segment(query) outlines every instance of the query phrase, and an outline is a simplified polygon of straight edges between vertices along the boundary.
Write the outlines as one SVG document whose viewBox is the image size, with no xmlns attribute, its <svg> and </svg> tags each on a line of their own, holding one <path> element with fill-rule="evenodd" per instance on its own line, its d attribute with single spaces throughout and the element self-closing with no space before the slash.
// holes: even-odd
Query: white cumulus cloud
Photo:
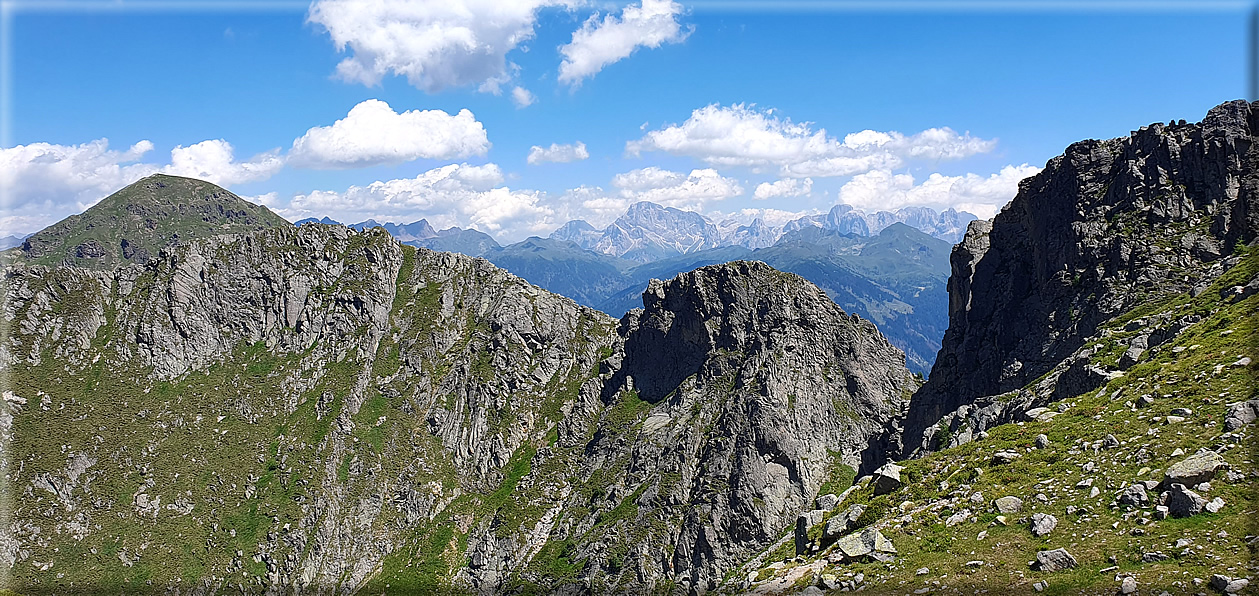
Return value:
<svg viewBox="0 0 1259 596">
<path fill-rule="evenodd" d="M 582 186 L 567 190 L 556 202 L 566 213 L 565 220 L 576 219 L 583 219 L 596 228 L 603 228 L 625 212 L 632 200 L 609 194 L 600 186 Z"/>
<path fill-rule="evenodd" d="M 687 178 L 683 174 L 653 166 L 614 175 L 612 182 L 613 186 L 617 187 L 629 192 L 634 192 L 676 186 Z"/>
<path fill-rule="evenodd" d="M 549 162 L 566 163 L 588 159 L 589 155 L 585 144 L 579 141 L 574 144 L 551 144 L 548 148 L 536 145 L 532 146 L 527 157 L 527 164 L 534 165 Z"/>
<path fill-rule="evenodd" d="M 519 86 L 515 86 L 512 91 L 512 102 L 519 108 L 524 108 L 536 102 L 536 96 L 528 90 Z"/>
<path fill-rule="evenodd" d="M 0 149 L 0 171 L 4 172 L 2 183 L 7 210 L 43 209 L 55 214 L 65 214 L 67 209 L 80 210 L 135 180 L 158 171 L 157 165 L 136 162 L 154 148 L 150 141 L 142 140 L 123 151 L 111 150 L 107 139 L 103 138 L 78 145 L 61 145 L 40 142 Z"/>
<path fill-rule="evenodd" d="M 507 60 L 507 54 L 532 38 L 539 8 L 554 5 L 571 5 L 568 0 L 317 0 L 310 7 L 307 21 L 323 26 L 338 50 L 350 53 L 336 66 L 337 75 L 344 80 L 374 86 L 389 74 L 406 77 L 410 84 L 426 92 L 435 92 L 454 87 L 477 86 L 484 91 L 498 93 L 501 85 L 512 78 L 516 67 Z"/>
<path fill-rule="evenodd" d="M 907 206 L 924 206 L 940 209 L 952 208 L 973 213 L 982 218 L 990 218 L 1017 193 L 1019 181 L 1040 172 L 1041 168 L 1025 164 L 1018 166 L 1009 165 L 986 177 L 971 173 L 960 176 L 948 176 L 934 173 L 917 185 L 911 174 L 897 174 L 884 170 L 876 170 L 854 176 L 839 191 L 839 201 L 865 211 L 892 210 Z"/>
<path fill-rule="evenodd" d="M 303 136 L 294 140 L 288 159 L 294 166 L 318 169 L 349 168 L 411 161 L 417 159 L 450 159 L 486 154 L 490 145 L 484 126 L 469 110 L 464 109 L 454 115 L 441 110 L 411 110 L 398 113 L 386 102 L 374 98 L 355 105 L 345 117 L 328 126 L 310 128 Z"/>
<path fill-rule="evenodd" d="M 371 218 L 380 221 L 409 222 L 424 218 L 437 228 L 457 226 L 510 237 L 549 232 L 559 225 L 555 211 L 544 203 L 545 194 L 531 190 L 514 190 L 502 185 L 505 176 L 496 164 L 477 166 L 465 164 L 451 164 L 424 172 L 414 178 L 377 181 L 365 186 L 351 186 L 344 191 L 315 191 L 294 196 L 279 212 L 290 219 L 329 216 L 340 221 L 359 221 Z"/>
<path fill-rule="evenodd" d="M 701 212 L 706 205 L 741 195 L 745 191 L 736 179 L 721 176 L 714 169 L 696 169 L 687 174 L 654 167 L 647 167 L 615 175 L 611 181 L 611 191 L 598 186 L 582 186 L 570 189 L 551 202 L 564 221 L 572 219 L 583 219 L 597 228 L 605 226 L 621 215 L 635 202 L 648 201 L 665 206 Z"/>
<path fill-rule="evenodd" d="M 609 14 L 600 19 L 597 13 L 584 23 L 582 27 L 573 33 L 571 42 L 560 47 L 560 52 L 563 56 L 558 77 L 559 82 L 577 86 L 585 79 L 593 76 L 607 66 L 628 57 L 639 47 L 656 48 L 665 43 L 680 43 L 688 37 L 694 28 L 683 28 L 677 19 L 684 9 L 681 5 L 671 0 L 643 0 L 637 5 L 631 4 L 623 8 L 620 17 Z"/>
<path fill-rule="evenodd" d="M 630 202 L 648 201 L 662 205 L 694 210 L 700 210 L 704 204 L 739 196 L 745 191 L 736 179 L 721 176 L 715 169 L 696 169 L 685 175 L 680 173 L 661 169 L 653 166 L 615 175 L 612 181 L 612 185 L 620 189 L 620 197 Z"/>
<path fill-rule="evenodd" d="M 785 198 L 807 196 L 812 190 L 812 178 L 787 178 L 772 182 L 760 183 L 754 191 L 753 197 L 760 200 L 779 197 Z"/>
<path fill-rule="evenodd" d="M 277 149 L 257 155 L 246 161 L 239 162 L 234 159 L 234 147 L 222 138 L 200 142 L 186 147 L 178 146 L 171 150 L 171 163 L 162 169 L 163 173 L 201 179 L 223 186 L 231 186 L 237 184 L 267 179 L 283 168 L 285 161 Z"/>
<path fill-rule="evenodd" d="M 996 142 L 958 133 L 948 128 L 934 128 L 912 135 L 892 131 L 884 132 L 868 130 L 848 134 L 842 140 L 827 134 L 825 129 L 814 130 L 811 124 L 778 117 L 776 111 L 742 104 L 725 107 L 713 104 L 695 110 L 685 122 L 647 132 L 642 138 L 626 143 L 626 153 L 635 156 L 645 151 L 658 151 L 693 157 L 715 166 L 739 166 L 760 169 L 777 168 L 784 177 L 811 177 L 848 176 L 877 169 L 889 170 L 902 166 L 906 159 L 958 159 L 993 150 Z"/>
</svg>

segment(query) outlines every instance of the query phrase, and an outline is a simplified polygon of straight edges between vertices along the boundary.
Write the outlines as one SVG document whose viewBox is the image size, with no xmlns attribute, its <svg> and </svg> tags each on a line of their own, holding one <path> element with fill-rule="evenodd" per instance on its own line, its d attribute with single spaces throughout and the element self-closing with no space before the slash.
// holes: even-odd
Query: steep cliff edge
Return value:
<svg viewBox="0 0 1259 596">
<path fill-rule="evenodd" d="M 953 250 L 950 282 L 950 324 L 927 384 L 915 395 L 909 409 L 900 447 L 893 442 L 890 452 L 909 454 L 922 447 L 933 423 L 979 399 L 1015 391 L 1048 374 L 1070 386 L 1057 392 L 1051 382 L 1041 393 L 1040 401 L 1101 385 L 1110 371 L 1069 368 L 1101 324 L 1147 301 L 1203 287 L 1237 261 L 1224 262 L 1238 244 L 1250 243 L 1259 233 L 1259 106 L 1236 100 L 1213 108 L 1200 123 L 1151 124 L 1124 138 L 1076 143 L 1048 163 L 1044 171 L 1022 182 L 1017 197 L 990 222 L 972 222 L 963 241 Z M 1151 329 L 1155 341 L 1168 330 Z"/>
<path fill-rule="evenodd" d="M 614 320 L 533 287 L 481 260 L 403 247 L 382 231 L 356 232 L 340 226 L 305 226 L 184 242 L 145 265 L 107 271 L 19 266 L 6 269 L 4 371 L 19 402 L 3 452 L 14 478 L 0 562 L 12 568 L 13 585 L 32 590 L 192 585 L 278 589 L 280 585 L 357 587 L 381 570 L 382 560 L 462 496 L 459 515 L 467 515 L 505 482 L 511 458 L 540 439 L 567 407 L 558 388 L 585 377 L 614 338 Z"/>
</svg>

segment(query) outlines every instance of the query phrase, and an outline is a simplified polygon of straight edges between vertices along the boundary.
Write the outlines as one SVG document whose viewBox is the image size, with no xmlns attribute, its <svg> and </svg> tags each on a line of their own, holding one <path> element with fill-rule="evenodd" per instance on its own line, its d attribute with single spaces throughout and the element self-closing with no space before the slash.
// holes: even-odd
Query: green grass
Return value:
<svg viewBox="0 0 1259 596">
<path fill-rule="evenodd" d="M 1259 553 L 1243 539 L 1259 533 L 1253 512 L 1259 504 L 1252 477 L 1232 485 L 1217 477 L 1207 498 L 1221 497 L 1227 504 L 1220 513 L 1139 524 L 1137 518 L 1108 506 L 1117 491 L 1138 480 L 1161 478 L 1159 471 L 1175 461 L 1172 450 L 1220 449 L 1235 470 L 1254 470 L 1254 426 L 1246 427 L 1247 439 L 1220 438 L 1226 404 L 1257 397 L 1254 364 L 1246 368 L 1230 366 L 1242 355 L 1258 356 L 1259 296 L 1240 302 L 1219 299 L 1219 290 L 1246 282 L 1259 272 L 1259 258 L 1250 254 L 1197 298 L 1182 295 L 1160 298 L 1106 324 L 1111 330 L 1121 330 L 1129 321 L 1166 312 L 1200 315 L 1203 319 L 1163 346 L 1150 350 L 1147 358 L 1101 389 L 1063 400 L 1067 410 L 1049 421 L 1002 425 L 988 430 L 988 437 L 904 463 L 905 488 L 874 498 L 869 487 L 856 490 L 847 501 L 868 506 L 857 525 L 878 527 L 895 544 L 899 555 L 895 564 L 867 563 L 826 567 L 832 573 L 863 571 L 875 586 L 895 586 L 899 594 L 923 586 L 914 570 L 927 566 L 929 576 L 952 588 L 1026 591 L 1034 581 L 1046 581 L 1047 593 L 1114 592 L 1113 575 L 1098 572 L 1115 564 L 1120 572 L 1133 574 L 1143 590 L 1193 591 L 1192 577 L 1204 579 L 1231 567 L 1233 576 L 1245 576 Z M 1081 563 L 1078 569 L 1054 573 L 1039 572 L 1027 567 L 1038 549 L 1066 548 Z M 1046 538 L 1033 538 L 1023 519 L 1035 511 L 1056 515 L 1059 527 Z M 1024 512 L 1010 516 L 1006 526 L 998 525 L 990 501 L 1009 494 L 1024 500 Z M 1123 445 L 1096 453 L 1084 446 L 1103 438 L 1113 433 Z M 1094 478 L 1102 493 L 1092 500 L 1073 484 L 1084 477 Z M 1194 410 L 1188 421 L 1174 426 L 1162 421 L 1175 407 Z M 1015 450 L 1023 455 L 1010 464 L 994 465 L 990 457 L 998 450 Z M 1157 396 L 1153 405 L 1137 411 L 1127 406 L 1143 393 Z M 973 518 L 949 528 L 944 522 L 953 513 L 969 509 Z M 1170 545 L 1179 538 L 1191 538 L 1194 547 L 1183 556 Z M 1157 551 L 1172 556 L 1167 561 L 1145 563 L 1142 554 Z M 1051 441 L 1047 449 L 1033 449 L 1035 435 L 1045 433 Z M 1105 349 L 1093 357 L 1102 366 L 1115 354 Z M 1088 508 L 1088 513 L 1067 514 L 1067 506 Z M 1109 339 L 1121 342 L 1128 332 L 1112 331 Z M 983 567 L 966 567 L 968 560 L 985 560 Z M 1082 468 L 1090 462 L 1099 468 L 1087 474 Z M 977 504 L 968 497 L 978 492 L 984 496 Z M 1048 495 L 1048 504 L 1035 499 L 1040 492 Z M 903 511 L 910 511 L 911 521 L 902 524 Z M 775 574 L 761 570 L 762 580 Z"/>
<path fill-rule="evenodd" d="M 828 450 L 828 456 L 831 461 L 826 479 L 818 490 L 818 495 L 831 494 L 838 495 L 851 486 L 856 478 L 856 470 L 842 462 L 842 453 Z"/>
<path fill-rule="evenodd" d="M 607 412 L 605 428 L 624 430 L 632 428 L 640 421 L 641 416 L 651 408 L 651 404 L 641 399 L 637 391 L 630 390 L 620 392 L 617 400 Z"/>
</svg>

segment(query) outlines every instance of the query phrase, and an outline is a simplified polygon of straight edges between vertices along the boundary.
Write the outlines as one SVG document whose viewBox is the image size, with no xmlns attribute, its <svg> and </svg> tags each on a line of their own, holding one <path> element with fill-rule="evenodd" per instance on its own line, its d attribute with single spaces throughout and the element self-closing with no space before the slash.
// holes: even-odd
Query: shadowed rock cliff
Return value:
<svg viewBox="0 0 1259 596">
<path fill-rule="evenodd" d="M 953 250 L 950 282 L 950 324 L 927 384 L 912 398 L 900 447 L 893 438 L 890 452 L 908 454 L 923 446 L 924 432 L 941 418 L 981 399 L 1017 390 L 1052 372 L 1037 396 L 1026 396 L 1010 411 L 1063 394 L 1053 383 L 1067 383 L 1076 392 L 1098 386 L 1107 379 L 1107 371 L 1070 370 L 1072 361 L 1101 324 L 1149 299 L 1202 287 L 1232 264 L 1222 263 L 1238 243 L 1250 243 L 1259 231 L 1259 106 L 1237 100 L 1213 108 L 1200 123 L 1151 124 L 1124 138 L 1076 143 L 1048 163 L 1043 172 L 1021 182 L 1018 195 L 990 222 L 972 222 L 963 241 Z M 994 411 L 989 426 L 1006 416 Z"/>
</svg>

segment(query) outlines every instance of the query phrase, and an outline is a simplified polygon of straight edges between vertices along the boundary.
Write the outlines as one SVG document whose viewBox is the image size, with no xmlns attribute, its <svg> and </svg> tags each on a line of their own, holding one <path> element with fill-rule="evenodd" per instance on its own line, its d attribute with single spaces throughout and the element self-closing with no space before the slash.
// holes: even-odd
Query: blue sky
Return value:
<svg viewBox="0 0 1259 596">
<path fill-rule="evenodd" d="M 1149 122 L 1201 118 L 1212 105 L 1245 96 L 1248 3 L 1108 4 L 1104 11 L 1063 4 L 968 6 L 922 3 L 874 11 L 866 4 L 831 2 L 789 5 L 642 0 L 616 3 L 530 1 L 502 13 L 502 3 L 321 0 L 251 9 L 242 4 L 109 3 L 6 3 L 6 123 L 0 157 L 5 176 L 0 234 L 28 233 L 81 209 L 139 177 L 158 171 L 206 177 L 294 219 L 306 216 L 409 221 L 425 217 L 438 226 L 476 227 L 506 242 L 548 232 L 572 217 L 604 225 L 634 200 L 653 200 L 725 219 L 782 221 L 845 201 L 867 211 L 909 205 L 962 208 L 988 217 L 1015 193 L 1017 183 L 1076 140 L 1119 136 Z M 554 144 L 573 161 L 528 160 L 532 148 Z M 519 87 L 532 97 L 528 106 L 512 93 Z"/>
</svg>

